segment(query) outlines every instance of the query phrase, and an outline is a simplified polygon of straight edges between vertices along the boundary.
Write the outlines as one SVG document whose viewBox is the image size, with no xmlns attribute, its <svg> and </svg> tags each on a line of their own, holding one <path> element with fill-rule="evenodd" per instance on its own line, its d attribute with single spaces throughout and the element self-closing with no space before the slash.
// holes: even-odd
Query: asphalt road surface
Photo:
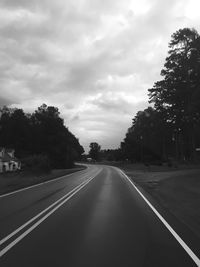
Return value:
<svg viewBox="0 0 200 267">
<path fill-rule="evenodd" d="M 83 171 L 71 174 L 53 181 L 0 197 L 0 267 L 7 267 L 58 267 L 64 266 L 69 267 L 119 267 L 148 267 L 186 267 L 199 266 L 198 250 L 193 250 L 184 239 L 183 232 L 181 237 L 165 217 L 151 204 L 143 196 L 131 182 L 118 168 L 94 165 Z M 189 239 L 186 232 L 186 239 Z"/>
</svg>

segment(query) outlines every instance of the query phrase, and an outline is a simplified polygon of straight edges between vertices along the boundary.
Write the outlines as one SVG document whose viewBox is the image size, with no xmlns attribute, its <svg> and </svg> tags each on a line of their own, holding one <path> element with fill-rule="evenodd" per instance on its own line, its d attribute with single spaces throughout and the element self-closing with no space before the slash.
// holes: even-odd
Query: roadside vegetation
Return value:
<svg viewBox="0 0 200 267">
<path fill-rule="evenodd" d="M 84 151 L 78 140 L 68 129 L 64 124 L 64 120 L 60 116 L 58 108 L 44 104 L 31 114 L 25 113 L 22 109 L 3 107 L 0 111 L 1 115 L 0 120 L 0 147 L 11 148 L 15 150 L 15 154 L 22 164 L 21 170 L 16 172 L 5 172 L 0 174 L 0 194 L 2 194 L 35 184 L 39 183 L 59 177 L 85 168 L 82 166 L 76 166 L 74 162 L 80 159 L 82 154 Z"/>
<path fill-rule="evenodd" d="M 30 169 L 31 171 L 48 172 L 54 168 L 60 169 L 73 167 L 75 161 L 79 159 L 84 151 L 83 147 L 79 143 L 78 139 L 72 134 L 64 124 L 64 120 L 60 116 L 58 108 L 43 104 L 31 114 L 25 112 L 21 109 L 4 107 L 0 109 L 0 146 L 3 147 L 15 149 L 15 156 L 20 159 L 22 163 L 22 169 Z"/>
<path fill-rule="evenodd" d="M 185 224 L 200 238 L 200 213 L 199 209 L 200 199 L 200 166 L 196 165 L 179 165 L 179 167 L 157 166 L 151 166 L 150 168 L 142 164 L 126 164 L 122 163 L 118 165 L 134 182 L 138 186 L 142 188 L 147 192 L 162 206 L 169 211 L 181 221 Z"/>
<path fill-rule="evenodd" d="M 149 164 L 156 162 L 161 164 L 167 161 L 169 165 L 174 163 L 171 161 L 184 162 L 195 162 L 200 160 L 198 149 L 200 148 L 200 37 L 196 30 L 185 28 L 174 33 L 169 44 L 169 50 L 168 55 L 165 61 L 164 67 L 161 71 L 162 80 L 155 82 L 153 88 L 148 89 L 149 95 L 149 102 L 154 105 L 142 111 L 139 111 L 133 119 L 132 126 L 129 128 L 125 138 L 121 145 L 122 154 L 131 161 L 140 161 Z"/>
<path fill-rule="evenodd" d="M 4 173 L 0 175 L 0 195 L 14 191 L 23 188 L 40 183 L 58 178 L 59 177 L 76 172 L 82 170 L 84 170 L 86 167 L 82 165 L 74 165 L 74 167 L 69 169 L 53 169 L 48 171 L 48 174 L 47 172 L 35 171 L 30 170 L 32 169 L 28 169 L 18 172 L 12 172 Z"/>
</svg>

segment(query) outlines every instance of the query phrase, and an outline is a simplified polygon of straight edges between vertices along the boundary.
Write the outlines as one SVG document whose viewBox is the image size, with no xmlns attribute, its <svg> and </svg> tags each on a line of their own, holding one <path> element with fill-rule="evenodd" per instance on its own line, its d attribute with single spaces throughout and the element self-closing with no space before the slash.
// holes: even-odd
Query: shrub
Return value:
<svg viewBox="0 0 200 267">
<path fill-rule="evenodd" d="M 23 165 L 26 170 L 30 170 L 34 172 L 46 172 L 44 173 L 50 172 L 51 168 L 49 159 L 47 155 L 40 154 L 38 155 L 34 155 L 27 157 L 22 160 Z"/>
</svg>

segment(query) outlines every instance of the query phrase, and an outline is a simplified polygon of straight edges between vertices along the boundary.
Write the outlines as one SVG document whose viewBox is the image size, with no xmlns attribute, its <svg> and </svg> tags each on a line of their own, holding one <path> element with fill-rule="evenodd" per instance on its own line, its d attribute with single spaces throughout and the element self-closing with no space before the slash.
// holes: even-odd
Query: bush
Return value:
<svg viewBox="0 0 200 267">
<path fill-rule="evenodd" d="M 34 172 L 46 172 L 44 173 L 50 172 L 51 168 L 49 159 L 47 155 L 39 154 L 41 155 L 33 155 L 23 159 L 22 162 L 23 165 L 26 170 L 30 170 Z"/>
</svg>

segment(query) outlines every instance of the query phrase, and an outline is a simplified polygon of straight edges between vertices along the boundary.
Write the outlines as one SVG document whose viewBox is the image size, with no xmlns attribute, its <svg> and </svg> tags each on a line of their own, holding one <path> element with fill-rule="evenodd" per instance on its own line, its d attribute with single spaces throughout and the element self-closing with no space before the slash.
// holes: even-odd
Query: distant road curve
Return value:
<svg viewBox="0 0 200 267">
<path fill-rule="evenodd" d="M 199 253 L 198 249 L 193 250 L 184 240 L 167 220 L 122 171 L 114 167 L 97 165 L 89 165 L 86 170 L 68 175 L 59 179 L 0 197 L 0 266 L 38 267 L 43 266 L 95 267 L 114 266 L 159 267 L 200 266 Z"/>
</svg>

